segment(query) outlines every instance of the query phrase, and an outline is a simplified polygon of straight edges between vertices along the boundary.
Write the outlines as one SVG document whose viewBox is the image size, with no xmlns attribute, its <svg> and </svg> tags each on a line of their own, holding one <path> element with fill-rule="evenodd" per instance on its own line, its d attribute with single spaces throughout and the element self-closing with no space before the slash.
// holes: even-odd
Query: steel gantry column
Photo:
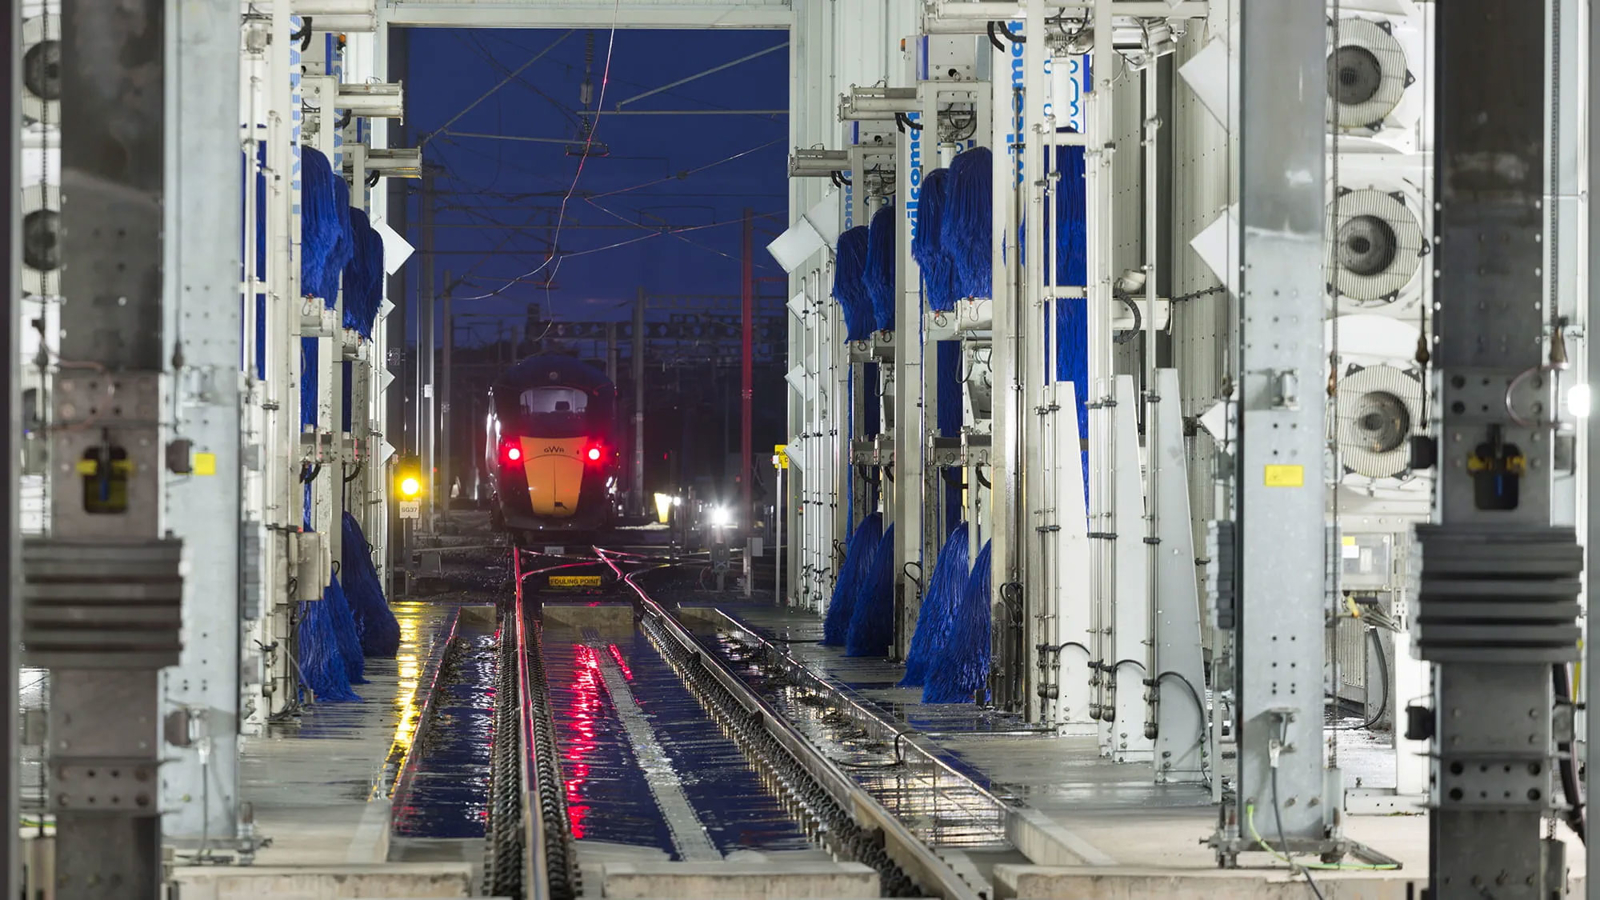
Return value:
<svg viewBox="0 0 1600 900">
<path fill-rule="evenodd" d="M 21 195 L 20 136 L 16 123 L 20 122 L 20 92 L 14 88 L 0 102 L 12 127 L 0 139 L 0 179 L 4 179 L 6 208 L 0 228 L 0 251 L 5 257 L 0 267 L 6 299 L 0 321 L 0 351 L 5 369 L 0 381 L 0 417 L 5 430 L 0 442 L 5 463 L 0 473 L 0 575 L 6 596 L 0 620 L 0 696 L 16 697 L 19 686 L 20 605 L 16 601 L 20 581 L 18 545 L 19 521 L 20 398 L 18 333 L 21 320 L 21 221 L 19 199 Z M 8 740 L 0 752 L 0 815 L 8 822 L 18 822 L 19 802 L 18 740 Z M 21 4 L 14 4 L 0 16 L 0 53 L 10 85 L 21 85 L 21 57 L 20 44 Z M 13 829 L 0 842 L 0 894 L 18 896 L 19 850 L 17 835 Z M 0 712 L 0 726 L 6 735 L 18 734 L 18 704 L 11 703 Z"/>
<path fill-rule="evenodd" d="M 1587 334 L 1583 353 L 1586 367 L 1584 382 L 1588 385 L 1586 451 L 1583 461 L 1586 492 L 1580 495 L 1585 526 L 1584 545 L 1591 555 L 1586 563 L 1585 603 L 1593 603 L 1594 549 L 1600 546 L 1600 487 L 1593 474 L 1600 471 L 1600 417 L 1595 414 L 1593 391 L 1595 385 L 1600 385 L 1600 354 Z M 1600 58 L 1592 49 L 1600 46 L 1600 16 L 1591 11 L 1588 17 L 1589 32 L 1586 36 L 1590 50 L 1587 56 L 1589 90 L 1587 116 L 1587 186 L 1591 191 L 1600 181 L 1600 155 L 1592 149 L 1600 146 L 1600 109 L 1596 106 L 1600 95 Z M 1600 681 L 1594 673 L 1600 659 L 1595 638 L 1591 634 L 1585 641 L 1583 700 L 1587 706 L 1594 694 L 1593 689 Z M 1600 259 L 1600 205 L 1586 200 L 1588 255 L 1590 261 Z M 1591 327 L 1600 321 L 1600 281 L 1590 268 L 1587 280 L 1587 304 L 1585 324 Z M 1600 710 L 1590 709 L 1586 712 L 1586 764 L 1593 759 L 1594 750 L 1600 743 Z M 1586 843 L 1587 872 L 1600 872 L 1600 845 Z"/>
<path fill-rule="evenodd" d="M 1321 5 L 1264 0 L 1241 0 L 1239 99 L 1234 114 L 1239 136 L 1242 390 L 1240 403 L 1239 504 L 1234 521 L 1237 537 L 1232 562 L 1240 591 L 1236 665 L 1238 773 L 1234 796 L 1226 798 L 1219 856 L 1228 863 L 1260 833 L 1281 850 L 1322 848 L 1334 813 L 1325 799 L 1322 751 L 1322 661 L 1324 637 L 1324 517 L 1322 492 L 1324 410 L 1322 334 L 1326 48 L 1325 15 Z"/>
<path fill-rule="evenodd" d="M 164 330 L 164 210 L 175 207 L 165 182 L 170 5 L 157 0 L 125 2 L 114 17 L 88 0 L 67 0 L 62 5 L 61 170 L 63 194 L 74 198 L 61 212 L 64 314 L 75 323 L 60 335 L 61 372 L 52 395 L 51 537 L 30 541 L 25 548 L 24 641 L 29 663 L 51 669 L 47 751 L 48 807 L 57 819 L 56 896 L 68 900 L 159 897 L 162 870 L 158 771 L 163 755 L 159 671 L 178 662 L 183 591 L 182 541 L 166 530 L 162 493 L 167 481 Z M 215 288 L 237 316 L 237 259 L 232 272 Z M 237 167 L 236 142 L 226 158 Z"/>
<path fill-rule="evenodd" d="M 249 848 L 249 836 L 239 828 L 238 767 L 242 586 L 244 578 L 259 579 L 257 550 L 257 532 L 243 533 L 240 374 L 242 332 L 238 287 L 242 226 L 238 206 L 218 200 L 238 195 L 239 175 L 238 82 L 223 75 L 239 71 L 240 30 L 236 12 L 213 4 L 177 4 L 170 28 L 166 170 L 169 198 L 164 204 L 165 267 L 163 355 L 174 368 L 170 390 L 172 439 L 164 459 L 172 477 L 163 492 L 168 533 L 182 540 L 194 564 L 185 576 L 182 613 L 186 639 L 178 665 L 163 671 L 161 709 L 168 749 L 161 774 L 163 827 L 167 842 L 183 848 Z M 259 602 L 252 602 L 249 614 L 259 615 Z"/>
<path fill-rule="evenodd" d="M 1551 896 L 1564 890 L 1562 843 L 1546 838 L 1542 825 L 1569 774 L 1577 782 L 1570 751 L 1572 708 L 1557 699 L 1567 688 L 1566 664 L 1578 659 L 1578 595 L 1583 553 L 1572 527 L 1552 528 L 1552 477 L 1557 439 L 1553 384 L 1567 357 L 1562 327 L 1544 296 L 1545 180 L 1550 151 L 1545 69 L 1525 63 L 1544 58 L 1551 23 L 1547 5 L 1490 0 L 1460 0 L 1437 9 L 1436 161 L 1434 379 L 1439 438 L 1424 456 L 1438 458 L 1434 524 L 1417 528 L 1422 565 L 1414 629 L 1418 656 L 1435 664 L 1431 724 L 1433 743 L 1429 826 L 1432 896 L 1439 900 L 1492 895 L 1503 900 Z M 1497 50 L 1491 58 L 1480 52 L 1490 41 Z"/>
<path fill-rule="evenodd" d="M 896 142 L 896 200 L 894 290 L 896 335 L 894 360 L 893 473 L 895 588 L 895 634 L 890 653 L 894 658 L 905 658 L 934 560 L 924 556 L 924 528 L 928 516 L 938 510 L 925 504 L 924 459 L 925 436 L 936 420 L 924 413 L 924 367 L 936 364 L 925 359 L 920 271 L 911 250 L 918 225 L 921 185 L 925 172 L 934 168 L 925 163 L 937 140 L 937 118 L 924 117 L 915 94 L 905 101 L 901 137 Z M 900 81 L 915 85 L 917 81 L 914 62 L 918 43 L 914 38 L 903 43 Z"/>
</svg>

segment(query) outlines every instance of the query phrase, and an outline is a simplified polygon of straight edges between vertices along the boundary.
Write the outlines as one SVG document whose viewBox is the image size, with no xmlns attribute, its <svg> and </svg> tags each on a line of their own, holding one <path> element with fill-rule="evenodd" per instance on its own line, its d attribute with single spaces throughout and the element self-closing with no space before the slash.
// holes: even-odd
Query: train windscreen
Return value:
<svg viewBox="0 0 1600 900">
<path fill-rule="evenodd" d="M 523 425 L 529 435 L 553 438 L 583 436 L 587 431 L 588 394 L 580 389 L 558 386 L 532 387 L 523 391 L 520 398 L 520 410 Z"/>
</svg>

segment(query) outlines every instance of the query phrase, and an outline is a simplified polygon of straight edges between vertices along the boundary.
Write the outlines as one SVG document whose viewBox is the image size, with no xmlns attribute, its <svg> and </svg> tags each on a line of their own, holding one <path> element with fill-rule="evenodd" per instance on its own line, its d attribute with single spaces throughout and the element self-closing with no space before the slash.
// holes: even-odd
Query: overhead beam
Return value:
<svg viewBox="0 0 1600 900">
<path fill-rule="evenodd" d="M 519 2 L 467 2 L 463 0 L 391 0 L 379 13 L 389 25 L 408 27 L 523 28 L 717 29 L 789 29 L 794 18 L 789 0 L 731 0 L 664 4 L 642 0 L 622 0 L 612 3 L 594 0 L 523 0 Z"/>
</svg>

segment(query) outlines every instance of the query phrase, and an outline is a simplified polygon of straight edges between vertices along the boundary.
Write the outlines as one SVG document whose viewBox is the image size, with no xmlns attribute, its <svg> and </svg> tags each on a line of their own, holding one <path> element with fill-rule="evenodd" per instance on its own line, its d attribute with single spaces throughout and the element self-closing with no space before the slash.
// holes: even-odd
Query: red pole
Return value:
<svg viewBox="0 0 1600 900">
<path fill-rule="evenodd" d="M 741 437 L 741 473 L 742 523 L 748 532 L 753 530 L 752 476 L 753 470 L 752 425 L 753 369 L 753 317 L 754 287 L 753 264 L 753 211 L 746 207 L 743 224 L 742 284 Z"/>
</svg>

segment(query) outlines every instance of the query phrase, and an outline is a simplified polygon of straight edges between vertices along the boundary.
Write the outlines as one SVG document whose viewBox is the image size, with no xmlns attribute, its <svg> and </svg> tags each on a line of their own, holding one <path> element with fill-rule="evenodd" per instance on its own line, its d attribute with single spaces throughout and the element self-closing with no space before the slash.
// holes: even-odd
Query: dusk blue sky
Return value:
<svg viewBox="0 0 1600 900">
<path fill-rule="evenodd" d="M 788 121 L 785 115 L 634 116 L 601 114 L 594 137 L 610 154 L 589 156 L 565 213 L 560 247 L 576 255 L 545 267 L 539 278 L 555 269 L 555 288 L 507 282 L 543 265 L 563 196 L 571 187 L 581 159 L 562 144 L 493 140 L 438 133 L 424 147 L 426 162 L 444 168 L 435 185 L 440 194 L 436 234 L 438 279 L 449 269 L 458 280 L 456 312 L 467 316 L 457 342 L 473 344 L 495 329 L 477 314 L 503 316 L 512 330 L 520 328 L 528 300 L 547 301 L 548 316 L 566 320 L 624 319 L 640 285 L 654 294 L 739 294 L 741 215 L 745 207 L 776 218 L 757 219 L 757 276 L 779 276 L 783 272 L 761 248 L 784 226 Z M 412 31 L 406 90 L 410 139 L 436 131 L 511 72 L 548 49 L 544 56 L 448 127 L 449 131 L 573 140 L 577 137 L 586 31 L 419 29 Z M 638 31 L 617 29 L 604 96 L 605 114 L 634 95 L 786 41 L 782 31 Z M 788 48 L 629 104 L 626 109 L 784 109 L 788 101 Z M 593 31 L 593 92 L 598 103 L 611 31 Z M 663 227 L 681 228 L 725 223 L 684 233 L 637 239 Z M 506 230 L 500 224 L 548 223 L 549 229 Z M 409 239 L 420 246 L 414 202 Z M 407 265 L 413 291 L 422 266 Z M 781 299 L 783 288 L 768 283 L 763 291 Z"/>
</svg>

